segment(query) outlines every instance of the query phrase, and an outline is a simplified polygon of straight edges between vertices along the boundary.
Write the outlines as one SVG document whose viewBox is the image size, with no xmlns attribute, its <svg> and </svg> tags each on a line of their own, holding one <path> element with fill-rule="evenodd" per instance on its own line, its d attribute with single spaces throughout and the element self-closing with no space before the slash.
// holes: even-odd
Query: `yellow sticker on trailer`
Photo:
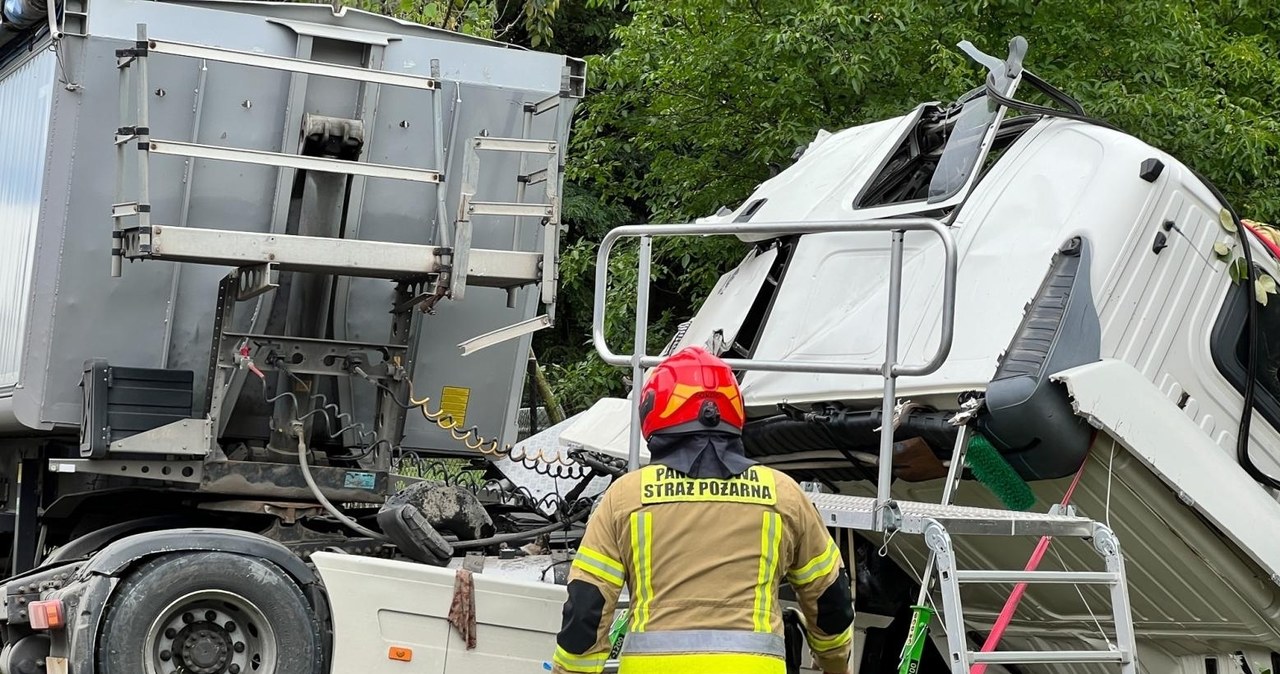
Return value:
<svg viewBox="0 0 1280 674">
<path fill-rule="evenodd" d="M 465 422 L 469 403 L 470 388 L 445 386 L 442 390 L 440 409 L 445 416 L 442 421 L 451 422 L 459 426 L 465 426 Z"/>
</svg>

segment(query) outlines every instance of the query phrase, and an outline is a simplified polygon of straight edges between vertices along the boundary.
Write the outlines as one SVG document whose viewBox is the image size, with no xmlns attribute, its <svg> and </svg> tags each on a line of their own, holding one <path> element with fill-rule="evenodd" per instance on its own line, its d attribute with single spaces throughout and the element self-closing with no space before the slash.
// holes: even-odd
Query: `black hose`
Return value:
<svg viewBox="0 0 1280 674">
<path fill-rule="evenodd" d="M 461 550 L 479 548 L 505 543 L 525 541 L 536 537 L 541 534 L 548 533 L 564 528 L 568 525 L 582 520 L 591 512 L 585 508 L 565 520 L 525 531 L 454 543 L 451 546 L 456 550 Z"/>
<path fill-rule="evenodd" d="M 1263 472 L 1253 461 L 1249 452 L 1249 438 L 1257 379 L 1256 369 L 1259 335 L 1256 299 L 1252 296 L 1257 277 L 1251 253 L 1251 247 L 1246 228 L 1237 213 L 1215 185 L 1192 169 L 1193 173 L 1209 188 L 1229 212 L 1236 227 L 1236 233 L 1240 241 L 1246 265 L 1246 293 L 1248 309 L 1244 328 L 1247 336 L 1247 353 L 1245 367 L 1245 379 L 1243 395 L 1243 411 L 1238 430 L 1237 447 L 1237 457 L 1240 464 L 1253 479 L 1274 489 L 1280 490 L 1280 480 Z"/>
<path fill-rule="evenodd" d="M 620 466 L 612 463 L 608 463 L 598 456 L 578 449 L 572 449 L 567 453 L 572 459 L 586 466 L 595 472 L 601 475 L 609 475 L 615 477 L 620 477 L 626 473 L 625 465 Z"/>
<path fill-rule="evenodd" d="M 1280 480 L 1263 472 L 1253 461 L 1249 452 L 1249 435 L 1254 407 L 1254 401 L 1257 379 L 1256 370 L 1259 335 L 1256 300 L 1250 295 L 1246 317 L 1247 353 L 1245 368 L 1246 373 L 1243 394 L 1243 407 L 1238 429 L 1236 454 L 1238 462 L 1250 477 L 1268 487 L 1280 491 Z M 1078 104 L 1068 111 L 1028 103 L 1004 96 L 994 89 L 993 77 L 989 76 L 986 83 L 987 94 L 993 100 L 1006 107 L 1024 112 L 1074 120 L 1124 133 L 1122 129 L 1106 121 L 1084 114 Z M 1192 173 L 1202 182 L 1229 213 L 1236 228 L 1236 233 L 1240 241 L 1246 265 L 1245 280 L 1249 294 L 1253 292 L 1256 276 L 1247 232 L 1238 214 L 1222 192 L 1212 181 L 1194 169 L 1188 166 Z"/>
<path fill-rule="evenodd" d="M 345 515 L 329 501 L 315 481 L 312 475 L 306 458 L 307 448 L 301 422 L 295 421 L 293 430 L 297 441 L 297 450 L 300 467 L 305 481 L 308 487 L 321 506 L 346 527 L 362 535 L 377 541 L 388 542 L 387 537 L 364 527 Z"/>
</svg>

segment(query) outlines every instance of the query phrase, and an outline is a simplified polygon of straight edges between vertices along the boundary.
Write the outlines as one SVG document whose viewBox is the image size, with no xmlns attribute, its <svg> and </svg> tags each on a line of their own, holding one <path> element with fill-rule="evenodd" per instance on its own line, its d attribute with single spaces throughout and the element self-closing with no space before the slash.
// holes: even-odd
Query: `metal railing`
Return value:
<svg viewBox="0 0 1280 674">
<path fill-rule="evenodd" d="M 851 363 L 831 361 L 793 361 L 726 358 L 725 362 L 735 370 L 827 374 L 880 375 L 884 381 L 876 509 L 876 530 L 885 530 L 884 508 L 891 503 L 890 491 L 894 430 L 892 421 L 896 400 L 896 377 L 927 375 L 939 369 L 949 355 L 953 340 L 957 258 L 956 248 L 949 229 L 943 222 L 929 218 L 903 218 L 897 219 L 802 222 L 778 222 L 711 224 L 653 224 L 618 227 L 609 232 L 601 242 L 597 257 L 594 296 L 592 335 L 596 351 L 606 363 L 617 366 L 631 366 L 633 375 L 633 388 L 638 389 L 643 377 L 643 368 L 655 366 L 663 359 L 646 354 L 647 343 L 652 237 L 760 234 L 780 236 L 798 234 L 843 232 L 885 232 L 891 234 L 889 287 L 884 361 L 877 363 Z M 899 363 L 898 356 L 904 240 L 906 231 L 929 231 L 939 236 L 944 250 L 942 324 L 939 344 L 932 357 L 924 363 L 911 365 Z M 621 238 L 640 238 L 634 344 L 632 354 L 616 354 L 609 348 L 605 335 L 605 320 L 609 273 L 609 255 Z M 638 469 L 640 441 L 639 400 L 636 395 L 632 405 L 632 421 L 628 463 L 629 470 Z"/>
</svg>

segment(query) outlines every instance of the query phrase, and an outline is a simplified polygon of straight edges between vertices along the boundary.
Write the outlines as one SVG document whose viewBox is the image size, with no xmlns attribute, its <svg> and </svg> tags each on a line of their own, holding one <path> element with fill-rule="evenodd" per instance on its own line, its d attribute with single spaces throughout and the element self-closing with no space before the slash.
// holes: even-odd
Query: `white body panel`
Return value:
<svg viewBox="0 0 1280 674">
<path fill-rule="evenodd" d="M 332 672 L 344 674 L 482 674 L 486 673 L 537 674 L 544 672 L 543 663 L 550 661 L 566 593 L 562 586 L 501 577 L 483 573 L 474 575 L 477 628 L 477 648 L 471 652 L 448 621 L 456 574 L 454 570 L 412 563 L 316 552 L 312 558 L 324 581 L 333 613 L 335 637 Z M 392 648 L 412 650 L 409 662 L 389 658 Z"/>
<path fill-rule="evenodd" d="M 1270 527 L 1257 527 L 1258 522 L 1280 523 L 1280 504 L 1260 489 L 1239 467 L 1234 459 L 1221 451 L 1194 421 L 1161 395 L 1160 391 L 1130 366 L 1120 361 L 1106 360 L 1059 373 L 1055 378 L 1065 383 L 1079 413 L 1096 426 L 1118 440 L 1121 445 L 1177 492 L 1180 500 L 1198 510 L 1256 562 L 1270 578 L 1280 581 L 1280 542 Z"/>
<path fill-rule="evenodd" d="M 600 400 L 586 411 L 576 417 L 565 422 L 565 427 L 560 436 L 560 441 L 567 445 L 580 447 L 624 459 L 628 457 L 630 434 L 631 403 L 629 399 L 606 398 Z M 647 448 L 642 445 L 640 449 L 641 465 L 647 465 L 649 458 Z"/>
<path fill-rule="evenodd" d="M 27 318 L 31 297 L 32 255 L 41 205 L 52 90 L 56 53 L 45 49 L 19 65 L 14 73 L 0 80 L 0 110 L 18 110 L 18 117 L 5 119 L 0 126 L 0 168 L 6 177 L 0 184 L 0 389 L 18 384 L 27 330 Z"/>
<path fill-rule="evenodd" d="M 717 343 L 731 343 L 736 337 L 753 302 L 777 257 L 777 250 L 772 248 L 762 252 L 752 251 L 740 265 L 720 278 L 681 338 L 670 347 L 671 353 L 689 345 L 698 345 L 718 352 Z"/>
<path fill-rule="evenodd" d="M 1110 264 L 1127 244 L 1133 225 L 1151 219 L 1154 198 L 1161 190 L 1137 178 L 1137 167 L 1146 157 L 1159 156 L 1168 164 L 1175 161 L 1129 136 L 1072 122 L 1043 122 L 1016 143 L 974 191 L 952 227 L 960 255 L 954 345 L 945 366 L 929 376 L 901 380 L 900 390 L 905 397 L 984 387 L 995 371 L 997 360 L 1020 321 L 1025 303 L 1034 295 L 1055 251 L 1072 235 L 1084 234 L 1095 248 L 1094 288 L 1102 288 L 1111 278 Z M 885 319 L 887 307 L 888 236 L 873 234 L 824 234 L 804 236 L 754 357 L 765 359 L 883 361 Z M 900 361 L 920 364 L 936 349 L 941 309 L 941 246 L 925 234 L 908 234 L 904 269 Z M 880 378 L 762 372 L 752 372 L 743 379 L 744 395 L 752 406 L 872 397 L 881 389 Z M 855 217 L 851 199 L 833 200 L 809 217 L 818 220 Z M 1171 167 L 1162 180 L 1177 172 Z"/>
<path fill-rule="evenodd" d="M 548 671 L 567 593 L 563 585 L 552 584 L 552 573 L 542 574 L 546 558 L 495 561 L 490 557 L 482 571 L 474 575 L 477 630 L 476 649 L 467 652 L 465 643 L 447 620 L 460 561 L 455 560 L 448 569 L 413 563 L 320 552 L 311 557 L 326 587 L 335 623 L 333 674 L 529 674 Z M 883 621 L 863 618 L 855 624 L 855 653 L 860 653 L 867 622 L 883 628 Z M 392 648 L 412 651 L 409 661 L 391 659 Z M 801 674 L 820 674 L 806 656 Z M 993 667 L 990 674 L 1006 674 L 1002 668 Z M 619 605 L 627 603 L 627 592 L 623 591 Z M 605 671 L 615 671 L 611 663 Z"/>
</svg>

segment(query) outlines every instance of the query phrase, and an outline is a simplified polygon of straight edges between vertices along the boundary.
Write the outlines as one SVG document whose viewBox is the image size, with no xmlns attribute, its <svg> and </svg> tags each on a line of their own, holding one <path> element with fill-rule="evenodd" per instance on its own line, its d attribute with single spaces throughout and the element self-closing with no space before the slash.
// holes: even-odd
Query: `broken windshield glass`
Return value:
<svg viewBox="0 0 1280 674">
<path fill-rule="evenodd" d="M 996 122 L 999 110 L 998 106 L 992 106 L 985 95 L 966 102 L 959 114 L 931 179 L 928 194 L 928 202 L 932 204 L 949 199 L 963 189 L 980 162 L 984 142 L 992 125 Z"/>
</svg>

